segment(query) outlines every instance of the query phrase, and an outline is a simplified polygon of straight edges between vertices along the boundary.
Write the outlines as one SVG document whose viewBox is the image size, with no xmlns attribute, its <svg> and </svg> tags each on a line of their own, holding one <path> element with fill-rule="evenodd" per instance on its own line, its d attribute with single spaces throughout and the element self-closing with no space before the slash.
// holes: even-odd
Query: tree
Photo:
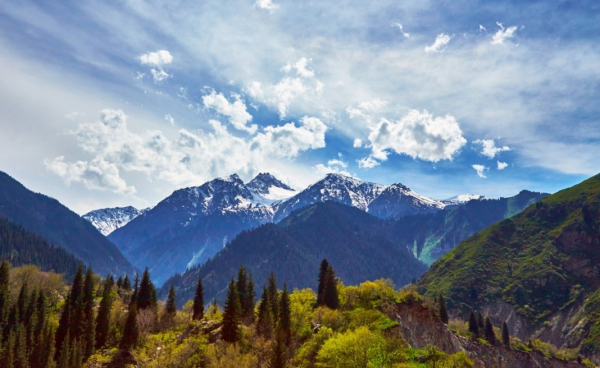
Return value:
<svg viewBox="0 0 600 368">
<path fill-rule="evenodd" d="M 175 302 L 176 296 L 175 290 L 173 286 L 172 284 L 169 290 L 167 301 L 165 307 L 165 317 L 167 321 L 172 321 L 173 319 L 176 315 L 176 311 L 177 311 Z"/>
<path fill-rule="evenodd" d="M 323 299 L 324 305 L 331 309 L 339 309 L 339 299 L 337 287 L 337 281 L 333 267 L 329 266 L 325 275 L 325 280 L 323 290 Z"/>
<path fill-rule="evenodd" d="M 124 327 L 122 337 L 120 344 L 120 348 L 126 350 L 130 350 L 137 345 L 139 336 L 139 329 L 137 321 L 137 315 L 138 309 L 136 303 L 130 305 L 126 321 Z"/>
<path fill-rule="evenodd" d="M 247 272 L 244 266 L 240 265 L 237 278 L 236 286 L 238 294 L 240 298 L 241 314 L 242 316 L 246 314 L 247 310 L 246 301 L 247 303 L 247 292 L 248 284 Z"/>
<path fill-rule="evenodd" d="M 510 348 L 510 337 L 507 324 L 506 322 L 503 322 L 502 335 L 502 342 L 505 347 Z"/>
<path fill-rule="evenodd" d="M 2 326 L 6 323 L 6 319 L 8 314 L 10 303 L 10 291 L 9 287 L 10 279 L 10 263 L 7 261 L 3 261 L 0 266 L 0 326 Z"/>
<path fill-rule="evenodd" d="M 230 342 L 236 342 L 239 338 L 238 326 L 240 322 L 241 312 L 240 300 L 234 279 L 232 279 L 229 286 L 224 308 L 222 334 L 223 340 Z"/>
<path fill-rule="evenodd" d="M 477 314 L 477 322 L 479 329 L 479 331 L 483 333 L 485 329 L 485 324 L 484 319 L 481 313 L 479 311 Z"/>
<path fill-rule="evenodd" d="M 329 265 L 328 261 L 325 259 L 323 259 L 320 265 L 318 284 L 317 299 L 317 306 L 322 306 L 325 304 L 324 299 L 324 294 L 325 278 Z"/>
<path fill-rule="evenodd" d="M 64 346 L 69 346 L 67 341 L 69 333 L 69 326 L 71 319 L 71 308 L 70 295 L 67 295 L 56 332 L 55 337 L 55 350 L 56 358 L 63 355 L 62 350 Z"/>
<path fill-rule="evenodd" d="M 282 330 L 277 330 L 276 337 L 271 349 L 268 364 L 268 368 L 285 368 L 287 365 L 287 356 L 286 339 Z"/>
<path fill-rule="evenodd" d="M 256 295 L 255 290 L 255 286 L 252 274 L 249 274 L 248 278 L 247 289 L 247 294 L 245 300 L 245 307 L 246 309 L 244 313 L 244 317 L 246 320 L 250 319 L 250 322 L 254 322 L 254 317 L 255 299 Z"/>
<path fill-rule="evenodd" d="M 444 324 L 448 324 L 449 318 L 448 316 L 446 303 L 445 299 L 441 293 L 438 300 L 439 306 L 440 319 Z"/>
<path fill-rule="evenodd" d="M 291 343 L 291 311 L 289 295 L 286 284 L 284 284 L 284 288 L 280 298 L 279 313 L 278 330 L 281 335 L 286 346 Z"/>
<path fill-rule="evenodd" d="M 131 283 L 129 278 L 127 273 L 122 281 L 122 285 L 121 286 L 123 290 L 130 291 L 131 289 Z"/>
<path fill-rule="evenodd" d="M 472 335 L 473 338 L 475 338 L 479 337 L 479 326 L 477 320 L 474 313 L 472 312 L 471 311 L 469 319 L 469 323 L 468 328 L 469 326 L 469 331 Z"/>
<path fill-rule="evenodd" d="M 84 361 L 94 353 L 95 349 L 96 321 L 94 313 L 95 291 L 95 286 L 93 276 L 92 268 L 88 267 L 84 281 L 83 302 L 83 314 L 84 318 L 81 322 L 83 326 L 83 334 L 80 340 L 80 348 L 82 355 Z"/>
<path fill-rule="evenodd" d="M 262 293 L 259 306 L 257 326 L 257 331 L 258 335 L 263 337 L 266 339 L 270 338 L 273 327 L 274 322 L 271 303 L 266 286 L 265 286 Z"/>
<path fill-rule="evenodd" d="M 485 321 L 485 338 L 491 345 L 495 345 L 496 343 L 496 339 L 493 327 L 493 325 L 489 316 L 486 316 Z"/>
<path fill-rule="evenodd" d="M 96 321 L 96 349 L 99 349 L 105 345 L 107 341 L 111 325 L 111 312 L 113 301 L 112 289 L 114 280 L 110 275 L 105 279 L 102 297 L 100 304 Z"/>
<path fill-rule="evenodd" d="M 141 282 L 139 286 L 139 291 L 137 297 L 137 303 L 138 309 L 143 310 L 143 309 L 154 308 L 156 305 L 156 294 L 154 286 L 150 278 L 147 266 L 144 271 Z"/>
<path fill-rule="evenodd" d="M 275 276 L 275 272 L 271 271 L 268 281 L 267 292 L 268 298 L 270 299 L 270 303 L 272 308 L 272 312 L 274 320 L 278 320 L 279 310 L 278 295 L 277 284 Z"/>
<path fill-rule="evenodd" d="M 194 298 L 193 307 L 193 320 L 201 320 L 204 316 L 204 293 L 203 288 L 202 279 L 203 278 L 199 277 L 197 286 Z"/>
</svg>

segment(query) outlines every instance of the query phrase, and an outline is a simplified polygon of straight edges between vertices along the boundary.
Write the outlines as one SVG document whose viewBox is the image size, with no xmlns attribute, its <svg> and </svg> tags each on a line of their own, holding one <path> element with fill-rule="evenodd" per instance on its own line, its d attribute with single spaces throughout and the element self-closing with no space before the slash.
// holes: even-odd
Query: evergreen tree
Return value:
<svg viewBox="0 0 600 368">
<path fill-rule="evenodd" d="M 57 328 L 55 336 L 55 354 L 57 358 L 61 356 L 61 352 L 66 340 L 69 333 L 69 324 L 71 320 L 71 308 L 70 295 L 67 295 L 59 322 L 58 328 Z"/>
<path fill-rule="evenodd" d="M 122 279 L 122 283 L 121 287 L 122 289 L 127 291 L 131 291 L 131 283 L 129 278 L 127 274 L 126 274 L 123 280 Z"/>
<path fill-rule="evenodd" d="M 469 331 L 472 335 L 473 338 L 475 338 L 479 337 L 479 326 L 477 320 L 474 313 L 472 312 L 470 313 L 469 322 Z"/>
<path fill-rule="evenodd" d="M 502 334 L 502 342 L 505 347 L 510 348 L 510 337 L 508 329 L 507 324 L 506 322 L 503 323 Z"/>
<path fill-rule="evenodd" d="M 28 303 L 28 287 L 27 280 L 25 280 L 22 285 L 19 292 L 17 302 L 17 306 L 18 316 L 19 314 L 18 322 L 24 322 L 26 318 L 26 310 Z"/>
<path fill-rule="evenodd" d="M 14 357 L 15 348 L 16 342 L 16 338 L 15 331 L 13 330 L 9 333 L 4 349 L 4 357 L 3 362 L 6 366 L 8 368 L 15 368 Z"/>
<path fill-rule="evenodd" d="M 485 321 L 485 338 L 491 345 L 495 345 L 496 343 L 496 339 L 495 334 L 493 329 L 493 325 L 489 316 L 486 316 Z"/>
<path fill-rule="evenodd" d="M 10 282 L 10 263 L 7 261 L 2 261 L 0 268 L 0 328 L 3 327 L 6 322 L 8 316 L 10 304 L 10 288 L 9 290 Z"/>
<path fill-rule="evenodd" d="M 278 331 L 287 347 L 291 342 L 291 318 L 290 301 L 286 283 L 284 284 L 284 288 L 280 298 L 279 312 Z"/>
<path fill-rule="evenodd" d="M 111 312 L 113 301 L 112 289 L 114 280 L 110 275 L 105 279 L 102 297 L 100 304 L 96 321 L 96 349 L 99 349 L 105 345 L 107 341 L 111 324 Z"/>
<path fill-rule="evenodd" d="M 46 315 L 47 311 L 46 304 L 46 298 L 43 292 L 40 290 L 37 297 L 36 301 L 35 310 L 35 316 L 36 324 L 34 330 L 34 340 L 38 340 L 42 334 L 47 321 L 47 317 Z"/>
<path fill-rule="evenodd" d="M 240 298 L 241 316 L 246 315 L 247 311 L 247 299 L 248 287 L 247 282 L 248 284 L 247 272 L 244 266 L 240 265 L 237 278 L 236 285 L 237 291 Z"/>
<path fill-rule="evenodd" d="M 74 278 L 69 297 L 69 309 L 70 317 L 67 328 L 72 342 L 84 334 L 84 324 L 82 323 L 84 320 L 84 285 L 83 266 L 80 264 Z"/>
<path fill-rule="evenodd" d="M 325 304 L 324 299 L 324 295 L 325 279 L 327 271 L 329 267 L 329 262 L 325 259 L 323 259 L 320 265 L 318 284 L 317 299 L 317 306 L 324 306 Z"/>
<path fill-rule="evenodd" d="M 137 314 L 138 310 L 135 302 L 130 305 L 126 321 L 124 327 L 122 337 L 120 344 L 120 348 L 124 350 L 130 350 L 137 345 L 139 336 L 139 329 L 137 321 Z"/>
<path fill-rule="evenodd" d="M 83 333 L 78 344 L 82 354 L 83 362 L 95 352 L 96 319 L 94 314 L 95 286 L 93 276 L 92 268 L 88 267 L 85 278 L 84 283 L 83 308 L 83 314 L 84 318 L 82 322 L 83 328 Z"/>
<path fill-rule="evenodd" d="M 116 285 L 118 289 L 122 289 L 121 288 L 123 284 L 123 278 L 124 277 L 120 276 L 119 277 L 117 280 Z"/>
<path fill-rule="evenodd" d="M 287 357 L 286 340 L 282 330 L 277 332 L 276 337 L 271 349 L 268 364 L 268 368 L 285 368 L 287 365 Z"/>
<path fill-rule="evenodd" d="M 479 329 L 479 330 L 482 334 L 485 330 L 485 324 L 484 319 L 481 313 L 479 311 L 477 314 L 477 321 Z"/>
<path fill-rule="evenodd" d="M 446 302 L 444 297 L 440 294 L 438 300 L 440 317 L 441 321 L 445 324 L 448 324 L 449 318 L 448 316 Z"/>
<path fill-rule="evenodd" d="M 339 309 L 339 299 L 337 287 L 337 281 L 333 267 L 329 266 L 326 273 L 324 285 L 323 290 L 323 297 L 324 305 L 332 309 Z"/>
<path fill-rule="evenodd" d="M 199 320 L 203 319 L 204 315 L 204 293 L 203 288 L 202 279 L 203 278 L 199 277 L 195 294 L 193 304 L 193 320 Z"/>
<path fill-rule="evenodd" d="M 167 321 L 172 321 L 176 315 L 176 306 L 175 302 L 176 296 L 174 288 L 172 284 L 169 290 L 168 297 L 165 307 L 165 313 L 164 315 Z"/>
<path fill-rule="evenodd" d="M 222 334 L 223 340 L 230 342 L 234 342 L 238 341 L 239 337 L 238 325 L 240 324 L 241 311 L 240 300 L 234 280 L 232 279 L 229 286 L 224 308 Z"/>
<path fill-rule="evenodd" d="M 71 347 L 70 344 L 70 336 L 67 334 L 62 342 L 60 349 L 58 353 L 59 354 L 59 358 L 57 359 L 58 365 L 57 363 L 57 368 L 70 368 L 71 359 L 70 358 Z"/>
<path fill-rule="evenodd" d="M 16 334 L 14 356 L 14 362 L 15 368 L 29 368 L 29 364 L 27 348 L 26 330 L 24 324 L 19 324 L 16 329 Z"/>
<path fill-rule="evenodd" d="M 139 275 L 136 274 L 136 278 L 135 279 L 133 288 L 133 292 L 130 299 L 130 306 L 134 304 L 138 305 L 137 304 L 139 291 Z"/>
<path fill-rule="evenodd" d="M 79 339 L 76 340 L 71 343 L 70 363 L 70 367 L 74 368 L 78 368 L 83 366 L 84 356 L 83 358 L 84 353 L 83 349 L 85 348 L 81 345 L 83 345 Z"/>
<path fill-rule="evenodd" d="M 141 282 L 139 286 L 139 291 L 137 297 L 137 305 L 140 310 L 151 308 L 154 309 L 156 305 L 156 295 L 154 286 L 150 278 L 147 266 L 143 274 Z"/>
<path fill-rule="evenodd" d="M 278 319 L 279 311 L 278 312 L 279 306 L 279 302 L 276 278 L 275 279 L 275 274 L 272 270 L 269 277 L 267 289 L 268 297 L 270 300 L 270 304 L 272 309 L 273 319 L 276 320 Z"/>
<path fill-rule="evenodd" d="M 266 286 L 264 286 L 260 301 L 258 313 L 257 330 L 258 335 L 262 336 L 266 339 L 270 338 L 273 327 L 274 322 L 271 303 L 268 292 Z"/>
<path fill-rule="evenodd" d="M 256 297 L 255 290 L 255 286 L 252 274 L 249 274 L 247 288 L 247 294 L 245 304 L 246 302 L 246 311 L 244 317 L 250 320 L 251 323 L 254 322 L 254 318 L 255 298 Z"/>
</svg>

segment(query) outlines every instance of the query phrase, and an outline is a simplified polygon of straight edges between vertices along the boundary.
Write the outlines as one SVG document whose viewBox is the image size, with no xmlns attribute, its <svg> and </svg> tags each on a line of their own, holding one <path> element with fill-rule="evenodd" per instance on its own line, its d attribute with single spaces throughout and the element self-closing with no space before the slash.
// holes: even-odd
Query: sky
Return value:
<svg viewBox="0 0 600 368">
<path fill-rule="evenodd" d="M 554 193 L 600 172 L 600 4 L 596 1 L 330 1 L 243 0 L 218 1 L 136 0 L 106 1 L 48 1 L 8 0 L 0 2 L 0 168 L 29 188 L 55 198 L 80 214 L 99 208 L 132 205 L 141 208 L 154 205 L 178 188 L 199 185 L 216 177 L 237 173 L 246 182 L 261 172 L 270 172 L 296 189 L 302 189 L 332 171 L 387 185 L 398 181 L 425 195 L 441 199 L 464 193 L 481 194 L 491 198 L 513 196 L 523 189 Z"/>
</svg>

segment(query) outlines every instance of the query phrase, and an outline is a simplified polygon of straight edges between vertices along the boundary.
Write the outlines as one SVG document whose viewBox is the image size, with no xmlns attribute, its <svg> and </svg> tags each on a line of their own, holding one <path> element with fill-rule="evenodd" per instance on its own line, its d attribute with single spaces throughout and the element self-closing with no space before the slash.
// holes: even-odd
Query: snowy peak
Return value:
<svg viewBox="0 0 600 368">
<path fill-rule="evenodd" d="M 247 187 L 255 193 L 264 194 L 268 193 L 270 188 L 278 188 L 283 189 L 289 191 L 294 191 L 289 186 L 283 183 L 272 175 L 268 173 L 260 173 L 253 179 L 247 184 Z"/>
<path fill-rule="evenodd" d="M 482 195 L 465 193 L 467 194 L 462 194 L 454 196 L 450 198 L 443 200 L 444 203 L 451 204 L 462 204 L 468 202 L 472 200 L 481 200 L 486 199 L 486 197 Z"/>
<path fill-rule="evenodd" d="M 126 207 L 108 208 L 91 211 L 84 215 L 82 217 L 88 221 L 105 236 L 108 235 L 117 229 L 124 226 L 134 219 L 150 210 L 150 208 L 139 210 L 131 206 Z"/>
<path fill-rule="evenodd" d="M 367 211 L 376 216 L 383 218 L 399 218 L 408 215 L 427 213 L 434 212 L 442 209 L 447 205 L 444 202 L 424 196 L 414 191 L 401 183 L 395 183 L 384 189 L 381 194 L 369 204 Z"/>
</svg>

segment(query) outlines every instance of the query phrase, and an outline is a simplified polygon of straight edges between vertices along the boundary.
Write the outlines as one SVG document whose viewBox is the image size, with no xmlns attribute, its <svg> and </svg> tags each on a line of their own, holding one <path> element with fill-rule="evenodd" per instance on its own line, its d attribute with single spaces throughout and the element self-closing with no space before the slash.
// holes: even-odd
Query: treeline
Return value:
<svg viewBox="0 0 600 368">
<path fill-rule="evenodd" d="M 44 271 L 52 271 L 58 273 L 64 273 L 68 279 L 73 277 L 76 272 L 79 262 L 74 256 L 63 249 L 52 245 L 44 238 L 32 232 L 28 231 L 20 225 L 10 222 L 7 218 L 0 216 L 0 259 L 9 260 L 13 266 L 19 266 L 29 264 L 34 264 Z"/>
</svg>

